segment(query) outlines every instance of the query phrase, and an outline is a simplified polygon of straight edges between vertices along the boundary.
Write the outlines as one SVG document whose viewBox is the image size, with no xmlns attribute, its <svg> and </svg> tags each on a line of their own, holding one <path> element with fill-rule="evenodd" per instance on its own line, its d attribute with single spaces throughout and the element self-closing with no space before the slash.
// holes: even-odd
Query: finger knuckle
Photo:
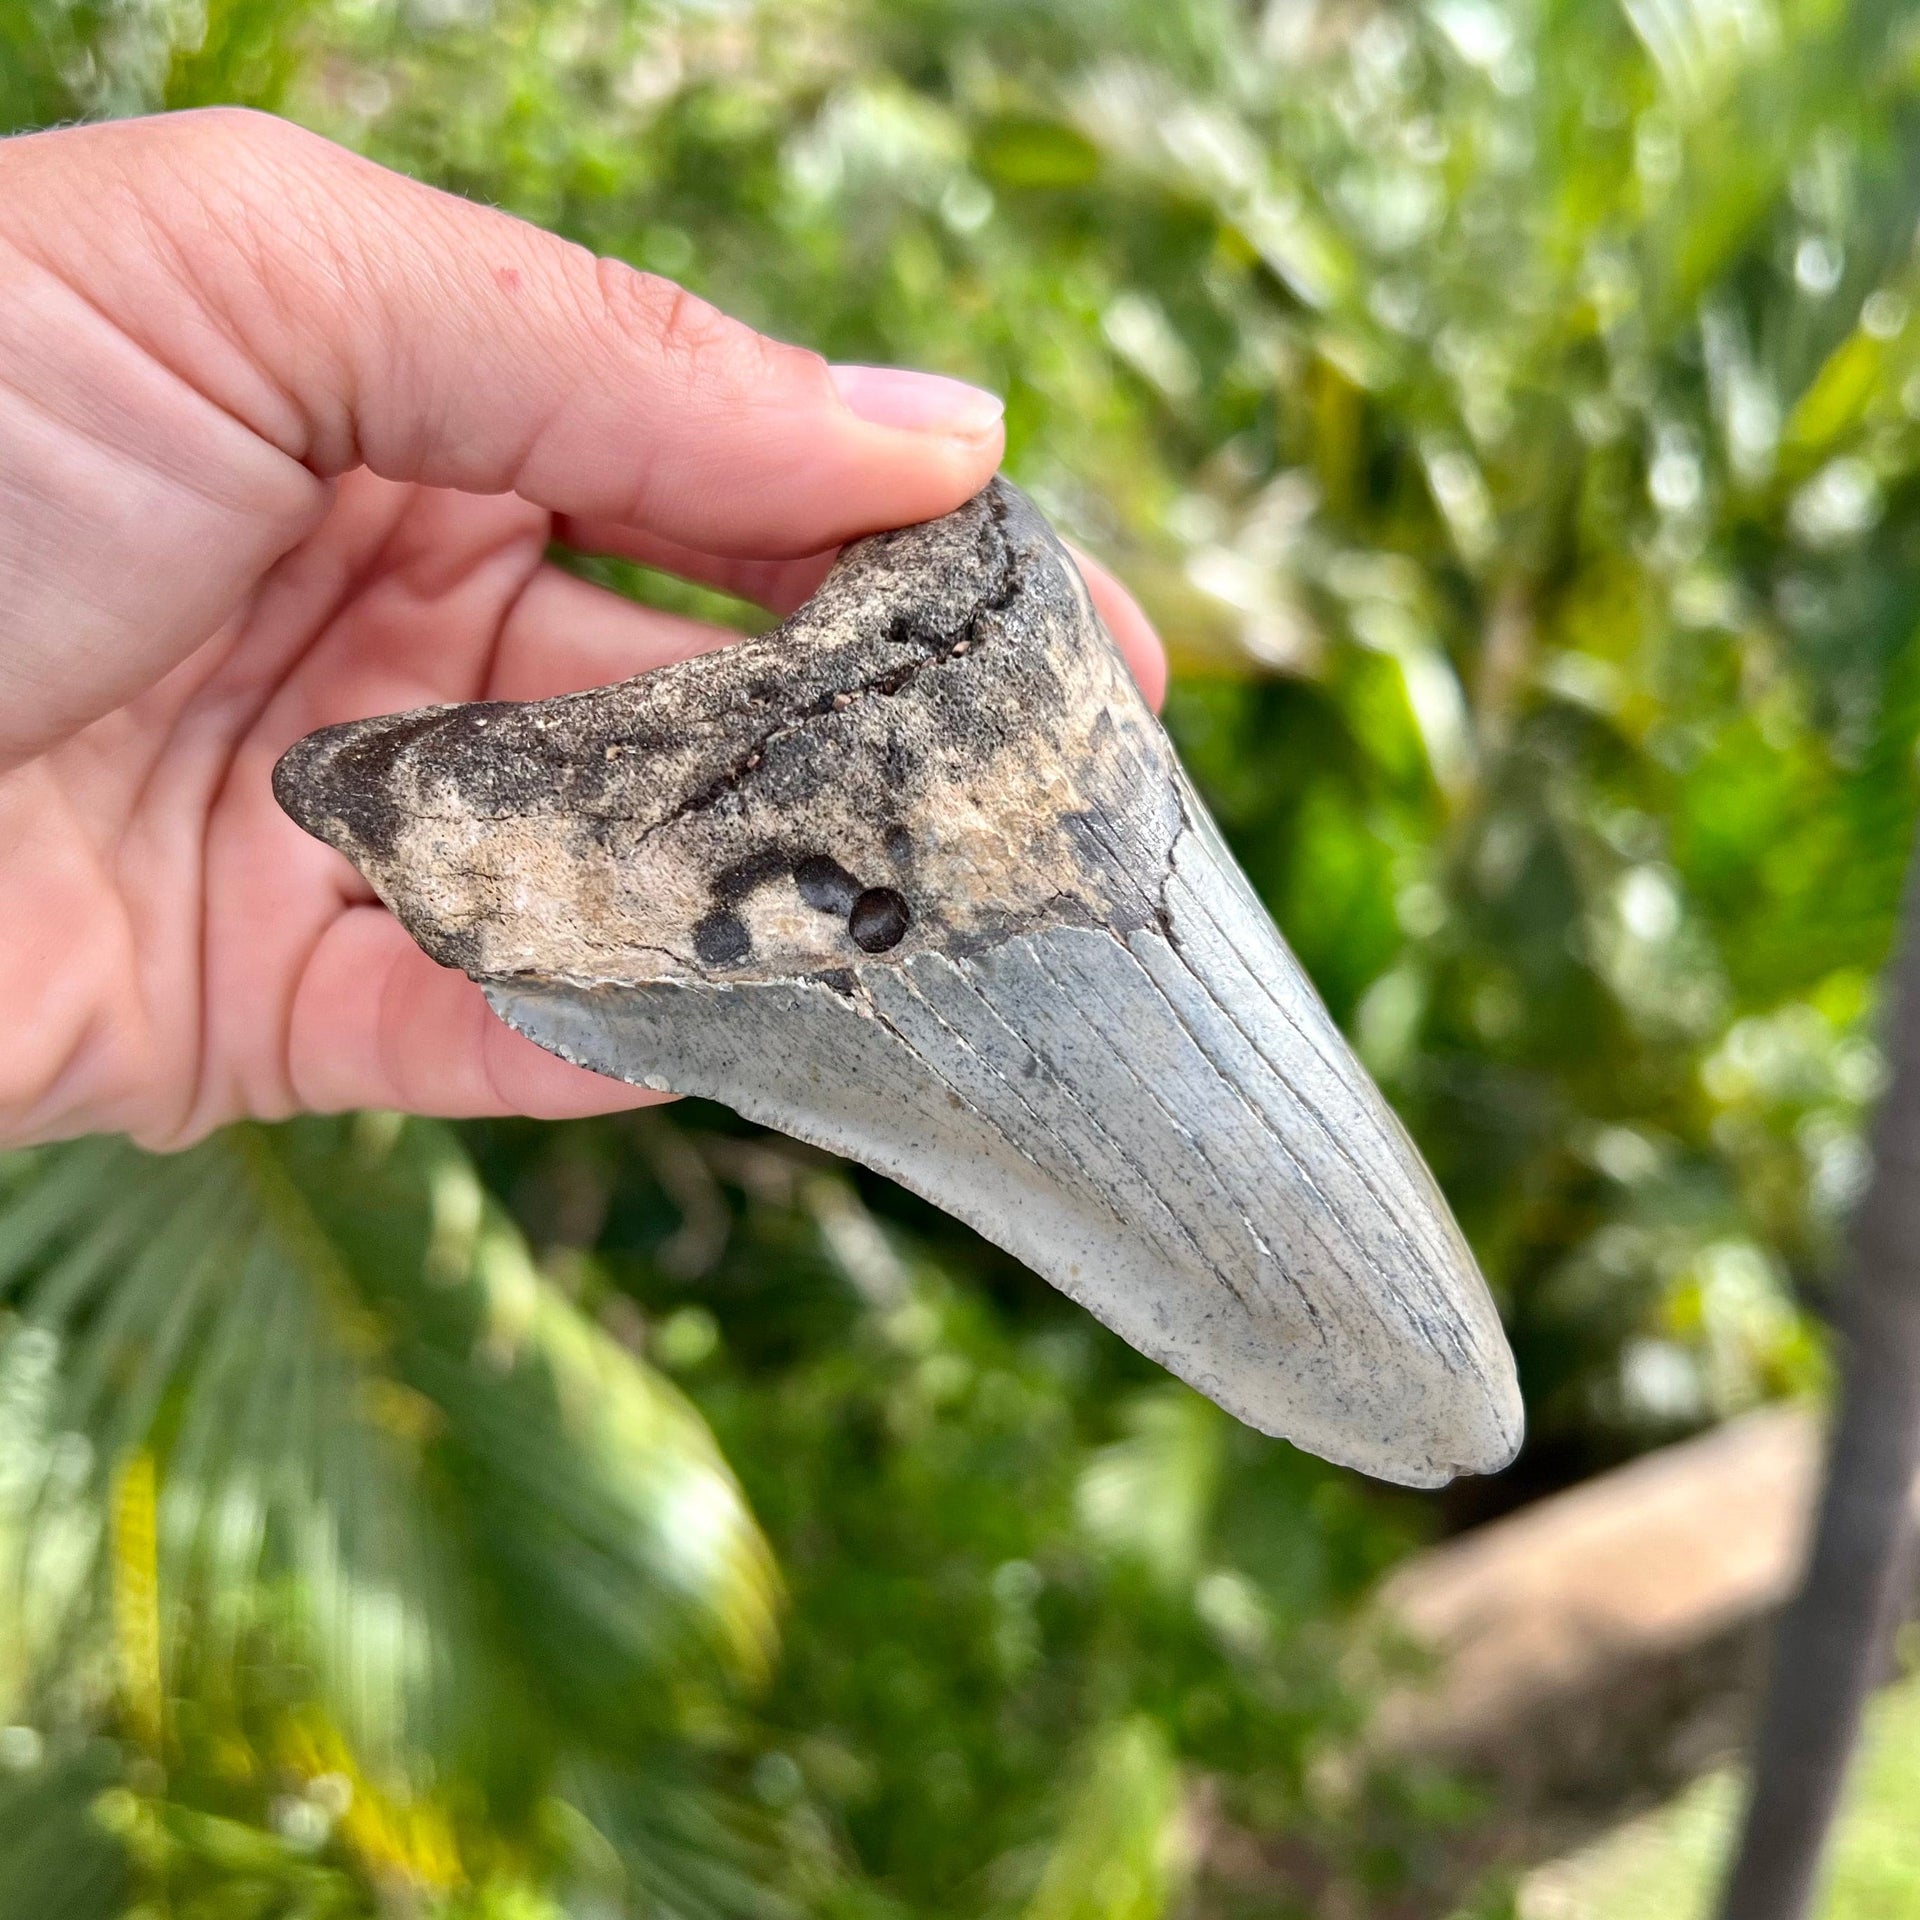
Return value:
<svg viewBox="0 0 1920 1920">
<path fill-rule="evenodd" d="M 220 105 L 192 109 L 168 116 L 163 124 L 168 138 L 179 142 L 189 150 L 213 146 L 236 154 L 269 161 L 323 164 L 326 156 L 342 151 L 322 137 L 278 116 L 247 107 Z"/>
<path fill-rule="evenodd" d="M 773 343 L 674 282 L 632 268 L 617 260 L 596 261 L 596 276 L 602 308 L 609 322 L 625 340 L 637 341 L 657 363 L 678 374 L 690 384 L 751 378 L 771 371 L 777 351 Z"/>
</svg>

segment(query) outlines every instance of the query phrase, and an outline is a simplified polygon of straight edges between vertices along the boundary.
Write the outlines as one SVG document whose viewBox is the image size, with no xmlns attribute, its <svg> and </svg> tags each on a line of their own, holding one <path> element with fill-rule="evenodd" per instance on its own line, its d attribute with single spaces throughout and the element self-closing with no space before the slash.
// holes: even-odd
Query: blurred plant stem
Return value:
<svg viewBox="0 0 1920 1920">
<path fill-rule="evenodd" d="M 1918 849 L 1908 878 L 1902 940 L 1896 962 L 1889 1050 L 1891 1081 L 1874 1130 L 1874 1174 L 1855 1229 L 1856 1267 L 1840 1310 L 1841 1374 L 1839 1405 L 1805 1583 L 1780 1627 L 1770 1685 L 1754 1749 L 1753 1782 L 1740 1849 L 1721 1905 L 1722 1920 L 1802 1920 L 1811 1910 L 1825 1846 L 1851 1760 L 1866 1696 L 1882 1672 L 1907 1582 L 1911 1491 L 1920 1462 L 1920 854 Z"/>
</svg>

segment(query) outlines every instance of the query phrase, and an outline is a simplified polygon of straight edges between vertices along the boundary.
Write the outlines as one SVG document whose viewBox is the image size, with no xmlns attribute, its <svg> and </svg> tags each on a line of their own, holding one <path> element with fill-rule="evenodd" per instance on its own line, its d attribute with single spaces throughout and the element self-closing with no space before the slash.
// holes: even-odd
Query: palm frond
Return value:
<svg viewBox="0 0 1920 1920">
<path fill-rule="evenodd" d="M 698 1415 L 545 1282 L 447 1130 L 376 1116 L 231 1131 L 171 1160 L 100 1140 L 36 1154 L 0 1192 L 0 1643 L 16 1649 L 7 1698 L 25 1712 L 97 1722 L 113 1709 L 137 1732 L 139 1595 L 150 1587 L 166 1689 L 219 1707 L 268 1748 L 258 1673 L 278 1670 L 370 1778 L 398 1789 L 541 1718 L 544 1745 L 666 1729 L 696 1654 L 713 1683 L 758 1673 L 772 1646 L 774 1583 L 766 1548 Z M 151 1462 L 152 1524 L 127 1521 L 128 1463 Z"/>
<path fill-rule="evenodd" d="M 433 1736 L 458 1616 L 408 1448 L 366 1419 L 368 1344 L 339 1312 L 321 1251 L 279 1227 L 262 1195 L 271 1147 L 225 1135 L 175 1159 L 152 1159 L 119 1142 L 92 1141 L 47 1154 L 0 1220 L 0 1282 L 13 1315 L 3 1355 L 23 1366 L 51 1354 L 35 1483 L 18 1504 L 20 1584 L 5 1604 L 24 1621 L 48 1614 L 49 1583 L 32 1575 L 67 1540 L 60 1608 L 32 1637 L 43 1649 L 123 1638 L 128 1611 L 112 1604 L 126 1585 L 149 1577 L 105 1526 L 83 1522 L 104 1512 L 129 1460 L 149 1454 L 159 1465 L 152 1581 L 162 1601 L 164 1667 L 230 1668 L 245 1641 L 265 1635 L 282 1661 L 314 1661 L 323 1690 L 357 1745 L 380 1765 L 445 1745 Z M 126 1665 L 96 1652 L 97 1673 Z"/>
<path fill-rule="evenodd" d="M 428 1454 L 446 1516 L 489 1585 L 496 1625 L 519 1650 L 529 1676 L 568 1723 L 617 1739 L 657 1720 L 662 1686 L 704 1657 L 712 1674 L 753 1679 L 771 1654 L 776 1586 L 772 1560 L 704 1423 L 675 1390 L 581 1314 L 537 1272 L 521 1238 L 483 1188 L 451 1133 L 428 1125 L 362 1122 L 349 1180 L 314 1129 L 285 1129 L 286 1169 L 318 1226 L 337 1247 L 390 1340 L 389 1377 L 434 1415 Z"/>
</svg>

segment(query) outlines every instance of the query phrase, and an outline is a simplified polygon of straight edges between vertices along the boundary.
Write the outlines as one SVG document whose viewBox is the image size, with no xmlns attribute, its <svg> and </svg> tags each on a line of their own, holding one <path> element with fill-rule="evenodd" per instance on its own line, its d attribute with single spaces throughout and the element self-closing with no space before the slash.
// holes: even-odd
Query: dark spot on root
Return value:
<svg viewBox="0 0 1920 1920">
<path fill-rule="evenodd" d="M 911 913 L 905 898 L 893 888 L 878 887 L 865 890 L 853 902 L 848 920 L 849 935 L 858 947 L 869 953 L 885 952 L 899 943 L 910 925 Z"/>
<path fill-rule="evenodd" d="M 908 828 L 896 822 L 888 825 L 884 831 L 882 843 L 888 858 L 897 866 L 904 866 L 909 862 L 912 851 L 912 838 Z"/>
<path fill-rule="evenodd" d="M 802 898 L 808 906 L 825 913 L 842 914 L 848 913 L 861 893 L 859 882 L 830 856 L 816 854 L 801 858 L 793 866 L 793 877 Z"/>
<path fill-rule="evenodd" d="M 693 943 L 696 956 L 704 964 L 712 966 L 733 964 L 747 958 L 752 952 L 752 939 L 747 926 L 736 914 L 722 909 L 708 914 L 697 923 L 693 931 Z"/>
<path fill-rule="evenodd" d="M 778 847 L 761 849 L 731 864 L 716 875 L 712 885 L 712 896 L 718 908 L 737 907 L 759 889 L 779 878 L 786 871 L 787 857 Z"/>
</svg>

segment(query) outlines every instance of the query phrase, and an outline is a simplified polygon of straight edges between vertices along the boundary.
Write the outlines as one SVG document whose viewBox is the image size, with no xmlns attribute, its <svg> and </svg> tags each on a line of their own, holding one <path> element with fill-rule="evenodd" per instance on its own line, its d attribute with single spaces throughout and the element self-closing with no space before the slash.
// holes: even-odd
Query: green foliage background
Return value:
<svg viewBox="0 0 1920 1920">
<path fill-rule="evenodd" d="M 931 365 L 1008 395 L 1011 469 L 1061 524 L 1135 583 L 1175 650 L 1170 724 L 1248 870 L 1431 1157 L 1501 1298 L 1523 1368 L 1534 1439 L 1512 1476 L 1433 1505 L 1387 1496 L 1227 1423 L 992 1251 L 880 1183 L 702 1109 L 569 1127 L 433 1128 L 378 1116 L 234 1133 L 171 1162 L 98 1141 L 16 1158 L 0 1211 L 0 1913 L 27 1915 L 985 1915 L 1144 1920 L 1184 1901 L 1343 1913 L 1430 1911 L 1463 1802 L 1361 1758 L 1374 1649 L 1354 1610 L 1377 1571 L 1418 1537 L 1770 1396 L 1818 1386 L 1818 1317 L 1880 1073 L 1870 1017 L 1914 811 L 1920 704 L 1920 325 L 1914 321 L 1920 25 L 1882 0 L 680 0 L 0 0 L 0 125 L 226 100 L 281 110 L 383 160 L 656 270 L 832 357 Z M 749 621 L 749 612 L 633 570 L 581 563 L 647 598 Z M 1261 1836 L 1253 1881 L 1202 1872 L 1223 1826 Z"/>
</svg>

